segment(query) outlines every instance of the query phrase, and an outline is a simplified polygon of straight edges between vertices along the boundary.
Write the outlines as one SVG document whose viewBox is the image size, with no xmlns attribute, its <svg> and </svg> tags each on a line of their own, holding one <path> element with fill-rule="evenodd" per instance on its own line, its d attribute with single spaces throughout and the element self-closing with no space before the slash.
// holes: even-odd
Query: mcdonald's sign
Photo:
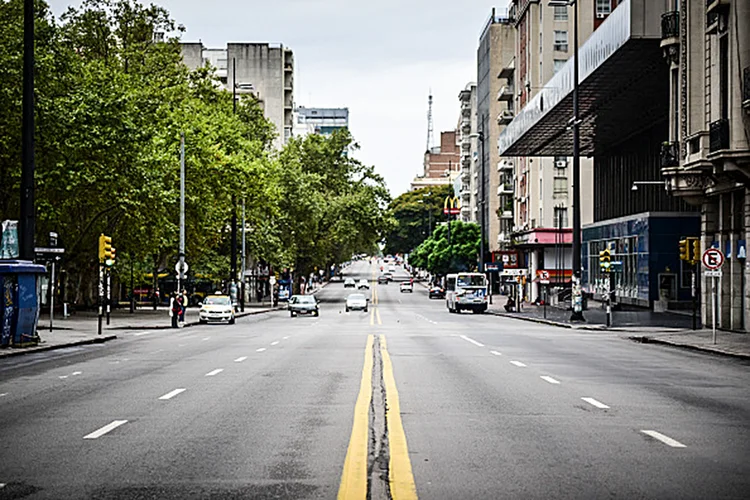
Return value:
<svg viewBox="0 0 750 500">
<path fill-rule="evenodd" d="M 447 215 L 456 215 L 460 214 L 460 202 L 459 198 L 455 197 L 446 197 L 445 200 L 443 213 Z"/>
</svg>

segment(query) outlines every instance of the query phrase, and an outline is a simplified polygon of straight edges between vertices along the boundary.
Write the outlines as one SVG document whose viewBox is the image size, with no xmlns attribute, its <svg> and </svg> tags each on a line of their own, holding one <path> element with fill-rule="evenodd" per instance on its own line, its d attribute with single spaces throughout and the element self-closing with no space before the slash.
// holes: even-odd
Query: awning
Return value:
<svg viewBox="0 0 750 500">
<path fill-rule="evenodd" d="M 661 16 L 668 8 L 666 0 L 624 0 L 579 49 L 579 105 L 581 154 L 587 156 L 598 154 L 657 122 L 665 120 L 669 109 L 669 89 L 668 66 L 664 60 L 660 46 L 661 32 Z M 572 156 L 573 138 L 569 123 L 573 115 L 573 83 L 574 61 L 572 56 L 565 65 L 518 114 L 498 138 L 499 156 Z"/>
</svg>

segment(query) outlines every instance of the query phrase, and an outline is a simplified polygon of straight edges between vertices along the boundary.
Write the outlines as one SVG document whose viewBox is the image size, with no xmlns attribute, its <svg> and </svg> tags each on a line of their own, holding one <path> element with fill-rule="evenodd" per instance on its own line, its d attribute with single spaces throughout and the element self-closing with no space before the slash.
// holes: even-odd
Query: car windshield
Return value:
<svg viewBox="0 0 750 500">
<path fill-rule="evenodd" d="M 229 297 L 207 297 L 204 301 L 204 305 L 230 305 L 230 301 Z"/>
<path fill-rule="evenodd" d="M 348 300 L 354 300 L 352 301 L 361 300 L 365 300 L 365 296 L 362 294 L 352 294 L 348 296 Z"/>
<path fill-rule="evenodd" d="M 294 297 L 296 303 L 305 304 L 315 303 L 315 297 L 310 295 L 304 295 L 300 296 Z"/>
</svg>

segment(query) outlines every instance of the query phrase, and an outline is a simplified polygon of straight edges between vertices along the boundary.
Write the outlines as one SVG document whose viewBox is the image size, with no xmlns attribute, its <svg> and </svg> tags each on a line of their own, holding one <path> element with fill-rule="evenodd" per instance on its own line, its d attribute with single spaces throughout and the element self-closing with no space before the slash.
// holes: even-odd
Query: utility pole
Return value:
<svg viewBox="0 0 750 500">
<path fill-rule="evenodd" d="M 34 47 L 34 27 L 35 17 L 33 0 L 24 0 L 24 38 L 23 71 L 22 124 L 22 168 L 20 193 L 19 250 L 20 259 L 33 261 L 35 256 L 35 147 L 34 134 L 35 130 L 34 117 L 35 110 L 34 93 L 34 70 L 35 66 Z"/>
<path fill-rule="evenodd" d="M 246 223 L 245 200 L 243 197 L 242 204 L 242 234 L 241 257 L 241 264 L 240 268 L 241 278 L 241 283 L 240 306 L 242 312 L 244 312 L 245 298 L 245 275 L 244 275 L 246 267 Z"/>
<path fill-rule="evenodd" d="M 231 234 L 231 240 L 230 275 L 230 296 L 237 291 L 236 287 L 237 271 L 237 204 L 236 195 L 232 195 L 231 203 L 232 211 Z M 233 106 L 233 113 L 236 113 L 236 59 L 232 58 L 232 84 Z M 232 299 L 233 301 L 236 297 L 236 294 Z"/>
<path fill-rule="evenodd" d="M 177 274 L 177 293 L 181 293 L 182 287 L 182 280 L 186 277 L 184 276 L 185 260 L 185 137 L 183 132 L 180 139 L 180 219 L 179 252 L 179 271 Z"/>
<path fill-rule="evenodd" d="M 481 217 L 480 226 L 480 255 L 479 272 L 484 274 L 485 250 L 485 206 L 486 202 L 485 191 L 485 187 L 486 183 L 485 174 L 484 143 L 484 118 L 483 116 L 481 128 L 478 132 L 478 138 L 480 142 L 480 163 L 481 173 L 480 177 L 481 181 L 481 188 L 480 193 L 481 197 L 480 204 L 481 208 L 480 213 Z"/>
</svg>

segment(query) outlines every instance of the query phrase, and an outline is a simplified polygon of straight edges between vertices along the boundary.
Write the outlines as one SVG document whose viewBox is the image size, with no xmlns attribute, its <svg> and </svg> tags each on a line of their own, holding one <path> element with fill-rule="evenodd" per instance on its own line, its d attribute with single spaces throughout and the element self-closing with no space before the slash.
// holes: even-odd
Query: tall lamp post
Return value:
<svg viewBox="0 0 750 500">
<path fill-rule="evenodd" d="M 34 178 L 35 174 L 34 111 L 35 107 L 34 98 L 34 69 L 35 65 L 34 48 L 34 22 L 35 13 L 33 0 L 24 0 L 24 33 L 23 72 L 22 121 L 22 168 L 20 196 L 19 247 L 19 258 L 33 262 L 35 255 L 35 187 Z"/>
<path fill-rule="evenodd" d="M 574 66 L 573 91 L 573 116 L 570 122 L 573 132 L 573 203 L 572 266 L 573 270 L 571 302 L 572 308 L 571 321 L 584 321 L 581 284 L 581 249 L 582 245 L 581 240 L 580 159 L 580 130 L 579 107 L 579 53 L 578 49 L 579 27 L 579 6 L 577 0 L 549 0 L 548 6 L 574 6 L 573 21 L 574 28 L 573 47 Z"/>
<path fill-rule="evenodd" d="M 480 208 L 480 252 L 478 269 L 480 273 L 484 273 L 485 253 L 485 197 L 485 187 L 486 183 L 485 174 L 484 147 L 484 118 L 482 118 L 482 125 L 476 134 L 470 134 L 469 138 L 477 138 L 479 143 L 480 151 L 480 180 L 481 184 L 480 191 L 480 198 L 479 202 Z"/>
</svg>

